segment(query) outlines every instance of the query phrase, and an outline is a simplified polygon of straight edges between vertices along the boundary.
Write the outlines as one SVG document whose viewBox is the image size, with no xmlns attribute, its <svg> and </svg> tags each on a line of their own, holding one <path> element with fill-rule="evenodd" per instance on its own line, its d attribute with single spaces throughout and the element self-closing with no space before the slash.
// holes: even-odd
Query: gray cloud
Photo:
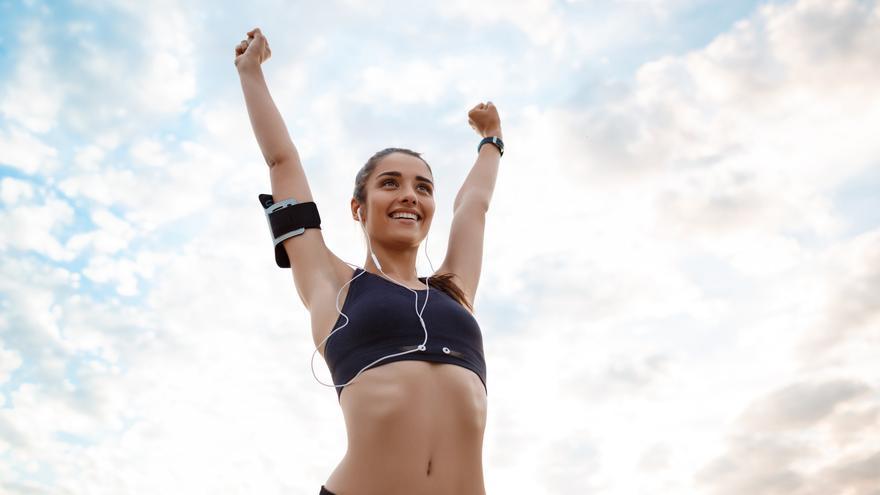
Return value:
<svg viewBox="0 0 880 495">
<path fill-rule="evenodd" d="M 821 317 L 808 328 L 797 349 L 798 355 L 808 369 L 818 367 L 829 359 L 839 359 L 839 348 L 854 340 L 860 344 L 875 342 L 880 338 L 880 275 L 880 231 L 874 231 L 855 238 L 845 246 L 830 251 L 824 261 L 824 269 L 829 293 L 821 310 Z"/>
<path fill-rule="evenodd" d="M 822 473 L 822 476 L 828 479 L 828 483 L 840 487 L 847 487 L 852 494 L 876 495 L 880 494 L 880 450 L 875 452 L 831 467 Z"/>
<path fill-rule="evenodd" d="M 844 379 L 839 379 L 822 383 L 804 382 L 796 383 L 786 386 L 751 404 L 744 413 L 741 420 L 744 426 L 751 430 L 768 431 L 779 431 L 808 427 L 826 418 L 839 404 L 871 392 L 871 387 L 862 382 Z"/>
<path fill-rule="evenodd" d="M 843 407 L 857 407 L 864 399 L 878 403 L 877 390 L 862 382 L 843 379 L 820 382 L 800 382 L 783 387 L 750 404 L 735 423 L 724 453 L 701 468 L 695 475 L 695 480 L 707 493 L 721 495 L 747 494 L 754 495 L 819 495 L 829 493 L 844 493 L 856 495 L 874 495 L 880 475 L 880 452 L 867 452 L 854 440 L 829 450 L 822 440 L 823 434 L 840 422 L 853 417 Z M 877 434 L 880 428 L 876 421 L 863 421 L 860 428 L 864 439 Z M 875 412 L 869 414 L 868 418 L 877 418 Z"/>
<path fill-rule="evenodd" d="M 791 495 L 798 492 L 805 484 L 804 476 L 789 466 L 803 455 L 806 446 L 796 442 L 758 435 L 743 435 L 732 438 L 729 443 L 727 452 L 704 467 L 696 474 L 695 479 L 699 485 L 706 487 L 708 493 L 720 495 Z"/>
<path fill-rule="evenodd" d="M 669 465 L 671 454 L 671 449 L 666 443 L 659 443 L 653 445 L 644 451 L 640 457 L 637 466 L 640 470 L 650 472 L 657 471 L 661 471 Z"/>
<path fill-rule="evenodd" d="M 601 378 L 601 382 L 614 389 L 621 391 L 636 391 L 652 384 L 663 374 L 671 359 L 668 355 L 657 353 L 637 358 L 627 358 L 621 357 L 614 359 L 606 368 Z"/>
</svg>

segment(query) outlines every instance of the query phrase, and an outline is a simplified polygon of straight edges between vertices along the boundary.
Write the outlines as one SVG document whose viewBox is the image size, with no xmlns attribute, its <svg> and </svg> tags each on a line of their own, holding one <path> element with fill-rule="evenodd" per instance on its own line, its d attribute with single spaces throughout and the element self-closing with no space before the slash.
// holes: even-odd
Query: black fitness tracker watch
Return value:
<svg viewBox="0 0 880 495">
<path fill-rule="evenodd" d="M 503 156 L 504 148 L 503 141 L 499 138 L 495 136 L 490 136 L 482 139 L 478 145 L 478 153 L 479 153 L 481 146 L 487 143 L 490 143 L 496 146 L 500 152 L 501 156 Z"/>
</svg>

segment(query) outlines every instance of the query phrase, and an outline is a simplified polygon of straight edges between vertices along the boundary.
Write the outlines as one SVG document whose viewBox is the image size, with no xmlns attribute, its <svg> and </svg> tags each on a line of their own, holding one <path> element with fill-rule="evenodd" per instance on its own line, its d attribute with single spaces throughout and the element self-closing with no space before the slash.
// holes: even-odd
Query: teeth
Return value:
<svg viewBox="0 0 880 495">
<path fill-rule="evenodd" d="M 415 214 L 407 213 L 397 213 L 392 215 L 392 217 L 396 219 L 399 218 L 409 218 L 415 220 L 417 220 L 417 216 Z"/>
</svg>

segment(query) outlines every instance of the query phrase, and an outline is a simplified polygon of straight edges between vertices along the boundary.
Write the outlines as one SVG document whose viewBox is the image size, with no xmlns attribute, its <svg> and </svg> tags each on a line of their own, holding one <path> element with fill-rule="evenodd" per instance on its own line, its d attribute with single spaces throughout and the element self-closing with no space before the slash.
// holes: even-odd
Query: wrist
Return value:
<svg viewBox="0 0 880 495">
<path fill-rule="evenodd" d="M 240 75 L 253 74 L 258 73 L 262 70 L 260 64 L 254 61 L 246 59 L 241 59 L 237 61 L 236 60 L 235 65 L 237 70 Z"/>
<path fill-rule="evenodd" d="M 500 136 L 496 135 L 490 135 L 483 138 L 478 145 L 478 153 L 481 153 L 483 148 L 486 147 L 495 149 L 499 154 L 499 156 L 503 156 L 503 149 L 504 147 L 503 140 Z M 491 151 L 488 153 L 492 153 Z"/>
<path fill-rule="evenodd" d="M 503 135 L 501 130 L 499 127 L 498 129 L 494 129 L 483 133 L 482 137 L 490 137 L 494 136 L 503 139 Z"/>
</svg>

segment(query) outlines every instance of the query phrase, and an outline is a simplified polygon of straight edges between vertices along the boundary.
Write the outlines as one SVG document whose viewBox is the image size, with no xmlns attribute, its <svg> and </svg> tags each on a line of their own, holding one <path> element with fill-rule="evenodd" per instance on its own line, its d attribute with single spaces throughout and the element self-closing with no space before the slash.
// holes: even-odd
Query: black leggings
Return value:
<svg viewBox="0 0 880 495">
<path fill-rule="evenodd" d="M 321 485 L 320 491 L 319 495 L 337 495 L 332 492 L 328 490 L 323 486 L 325 485 Z"/>
</svg>

